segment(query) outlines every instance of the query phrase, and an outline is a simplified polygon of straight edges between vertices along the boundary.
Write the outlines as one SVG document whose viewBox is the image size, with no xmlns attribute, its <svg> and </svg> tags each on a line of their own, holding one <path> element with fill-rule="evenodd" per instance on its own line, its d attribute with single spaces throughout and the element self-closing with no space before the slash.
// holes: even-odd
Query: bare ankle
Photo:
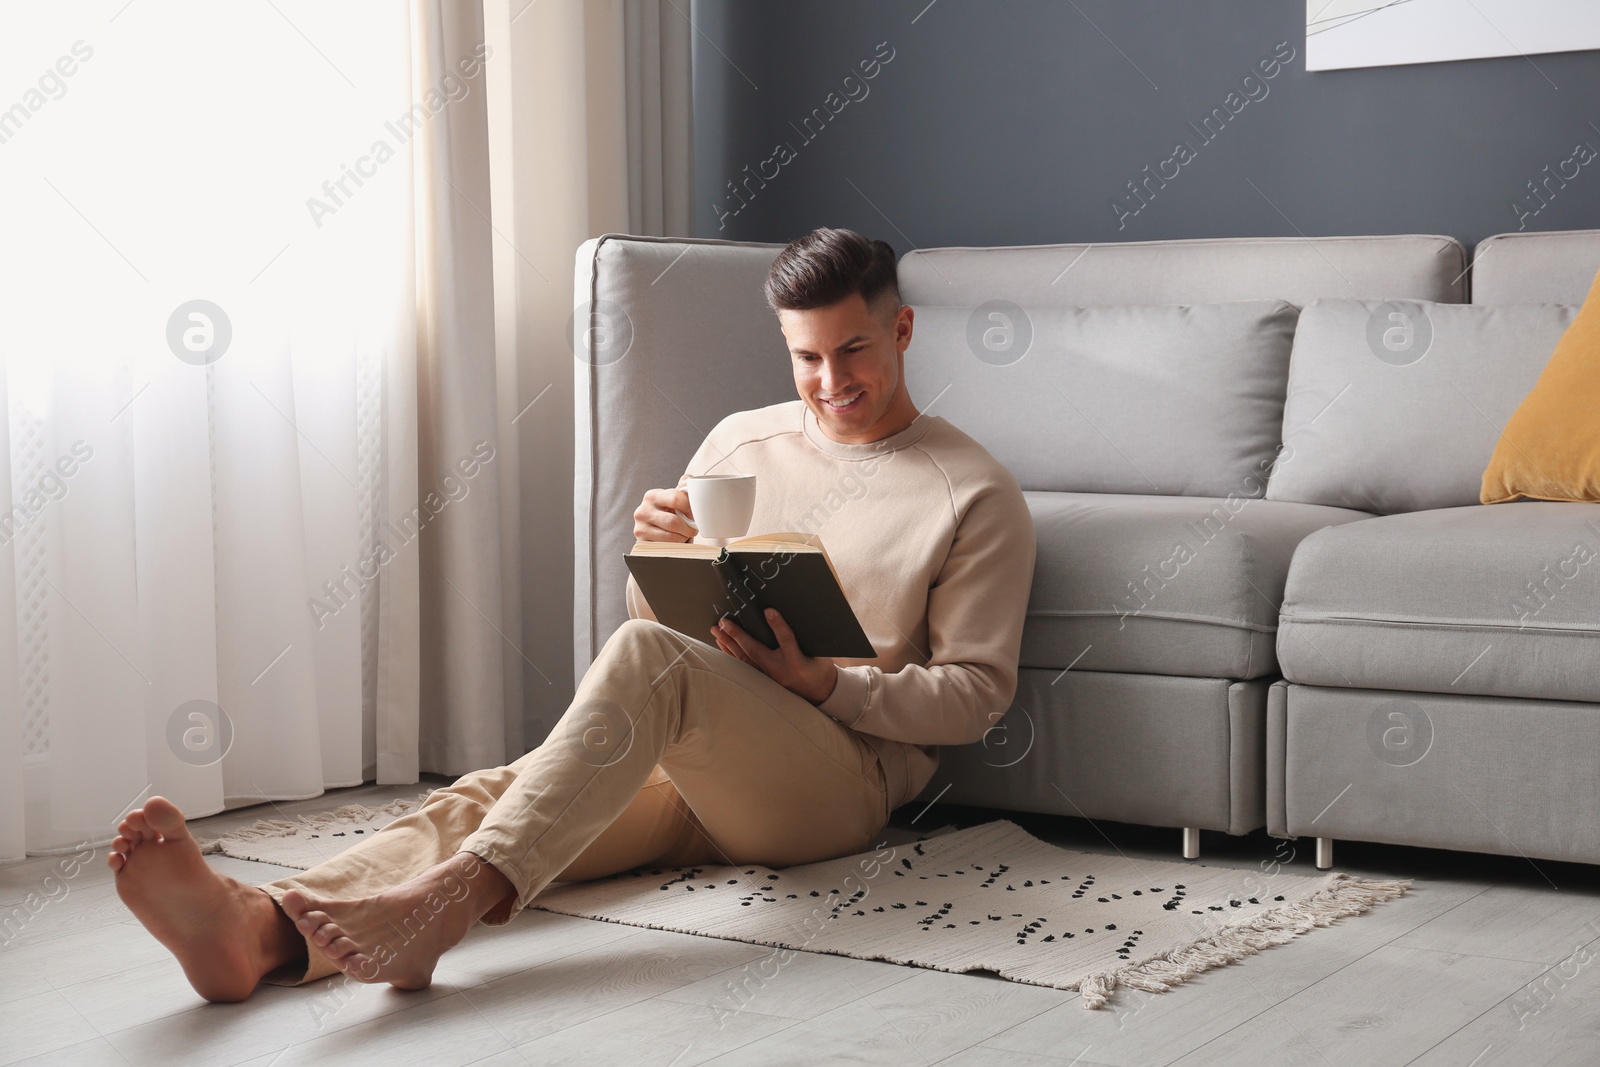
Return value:
<svg viewBox="0 0 1600 1067">
<path fill-rule="evenodd" d="M 444 869 L 443 888 L 447 898 L 458 903 L 473 923 L 492 913 L 508 913 L 517 896 L 517 889 L 499 870 L 473 853 L 464 851 L 456 854 L 440 865 Z"/>
<path fill-rule="evenodd" d="M 259 940 L 264 969 L 262 977 L 290 964 L 305 963 L 307 959 L 306 941 L 273 896 L 257 888 L 260 901 L 251 901 L 252 913 L 261 917 L 254 925 Z"/>
</svg>

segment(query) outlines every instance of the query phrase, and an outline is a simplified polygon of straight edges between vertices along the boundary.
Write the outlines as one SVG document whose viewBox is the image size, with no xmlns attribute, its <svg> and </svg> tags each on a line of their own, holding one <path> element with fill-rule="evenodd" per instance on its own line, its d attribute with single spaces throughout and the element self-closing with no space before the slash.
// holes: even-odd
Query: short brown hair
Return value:
<svg viewBox="0 0 1600 1067">
<path fill-rule="evenodd" d="M 895 298 L 891 311 L 899 310 L 900 302 L 895 255 L 890 245 L 847 229 L 822 227 L 790 243 L 776 256 L 763 287 L 767 303 L 772 310 L 809 310 L 830 306 L 856 293 L 870 306 L 887 292 Z"/>
</svg>

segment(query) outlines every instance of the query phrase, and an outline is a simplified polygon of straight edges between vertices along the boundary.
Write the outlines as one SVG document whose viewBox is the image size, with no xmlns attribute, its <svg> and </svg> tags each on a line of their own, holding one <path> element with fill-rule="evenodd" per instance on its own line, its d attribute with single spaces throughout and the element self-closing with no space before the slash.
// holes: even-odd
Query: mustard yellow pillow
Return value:
<svg viewBox="0 0 1600 1067">
<path fill-rule="evenodd" d="M 1570 502 L 1600 502 L 1600 278 L 1598 274 L 1580 311 L 1560 340 L 1536 384 L 1508 421 L 1481 481 L 1480 500 L 1485 504 L 1505 502 L 1523 497 Z"/>
</svg>

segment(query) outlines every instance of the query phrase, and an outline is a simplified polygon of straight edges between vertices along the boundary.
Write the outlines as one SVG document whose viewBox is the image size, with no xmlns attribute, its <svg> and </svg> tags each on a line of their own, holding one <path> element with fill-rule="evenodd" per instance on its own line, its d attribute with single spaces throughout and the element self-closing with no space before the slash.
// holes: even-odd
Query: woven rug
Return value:
<svg viewBox="0 0 1600 1067">
<path fill-rule="evenodd" d="M 990 972 L 1014 981 L 1080 991 L 1086 1008 L 1102 1008 L 1119 986 L 1160 993 L 1215 966 L 1232 963 L 1403 894 L 1409 882 L 1360 880 L 1341 874 L 1271 874 L 1191 863 L 1139 860 L 1060 849 L 1003 820 L 839 859 L 777 870 L 756 866 L 646 869 L 592 882 L 551 886 L 537 900 L 542 910 L 644 927 L 956 972 Z M 268 823 L 220 839 L 210 847 L 234 856 L 296 867 L 311 866 L 397 817 L 414 802 L 399 801 L 367 815 L 352 808 L 295 823 Z"/>
<path fill-rule="evenodd" d="M 426 792 L 413 799 L 399 799 L 377 808 L 349 804 L 329 812 L 289 819 L 259 821 L 252 826 L 238 829 L 214 839 L 200 839 L 202 853 L 227 855 L 234 858 L 305 870 L 334 856 L 419 806 L 426 796 Z"/>
</svg>

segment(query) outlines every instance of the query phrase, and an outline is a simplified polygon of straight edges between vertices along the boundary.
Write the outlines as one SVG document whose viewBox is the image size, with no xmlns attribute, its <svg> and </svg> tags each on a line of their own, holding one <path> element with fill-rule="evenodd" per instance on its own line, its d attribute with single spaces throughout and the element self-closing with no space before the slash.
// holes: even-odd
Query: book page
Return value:
<svg viewBox="0 0 1600 1067">
<path fill-rule="evenodd" d="M 819 538 L 814 535 L 795 532 L 776 532 L 763 534 L 732 541 L 727 547 L 728 552 L 821 552 L 826 555 Z M 718 546 L 685 542 L 637 541 L 632 551 L 634 555 L 665 555 L 694 558 L 716 558 L 723 550 Z"/>
<path fill-rule="evenodd" d="M 630 555 L 655 555 L 694 558 L 703 558 L 714 559 L 719 557 L 724 550 L 718 546 L 688 542 L 636 541 Z"/>
<path fill-rule="evenodd" d="M 823 551 L 820 538 L 815 535 L 795 532 L 773 532 L 735 540 L 728 545 L 729 551 Z"/>
</svg>

